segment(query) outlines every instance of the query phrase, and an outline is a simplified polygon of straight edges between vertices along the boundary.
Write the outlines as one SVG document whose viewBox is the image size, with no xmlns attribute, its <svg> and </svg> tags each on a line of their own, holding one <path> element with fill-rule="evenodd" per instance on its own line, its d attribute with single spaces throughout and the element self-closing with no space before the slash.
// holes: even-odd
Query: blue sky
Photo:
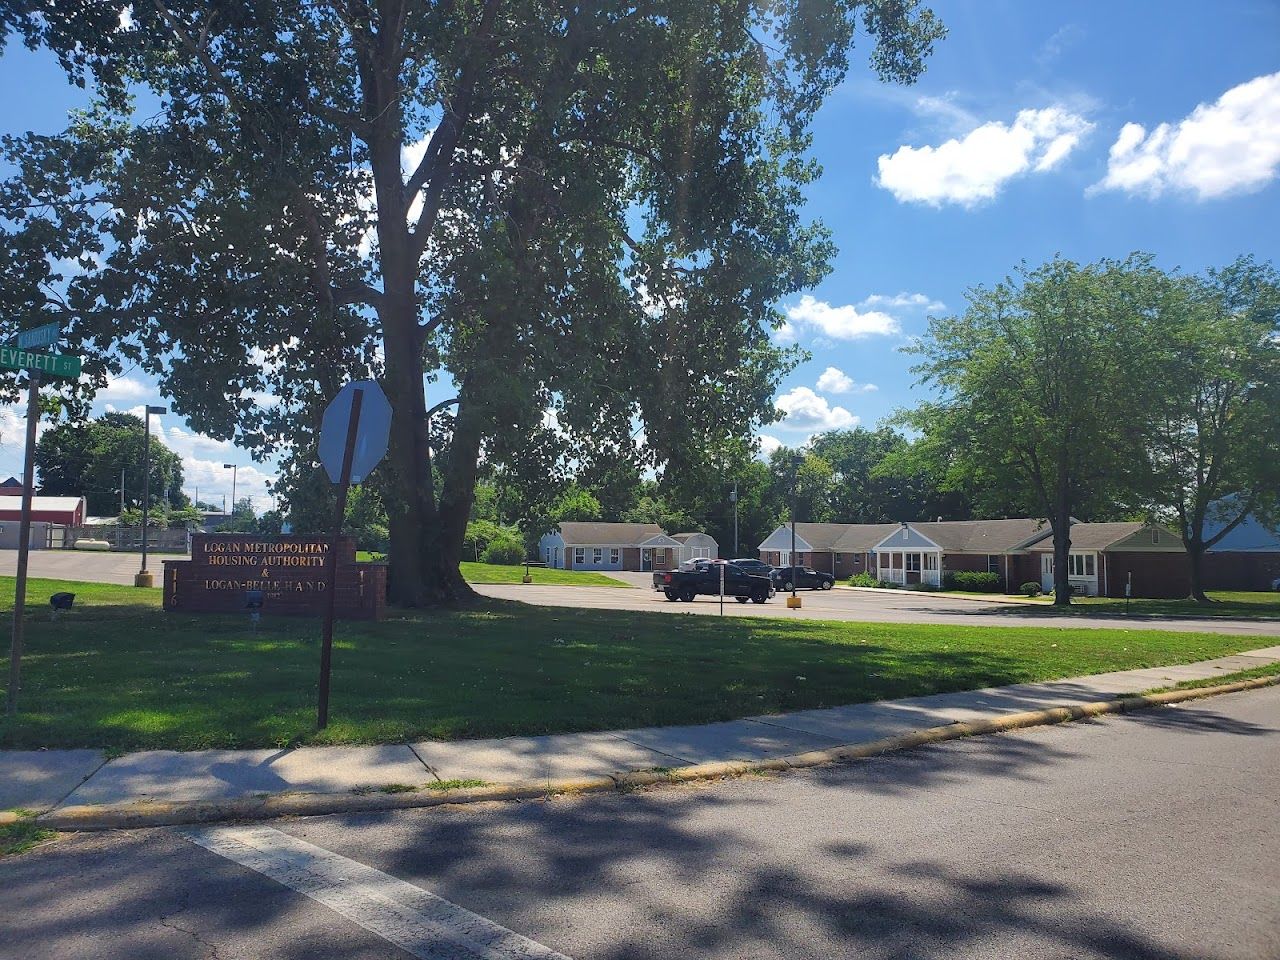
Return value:
<svg viewBox="0 0 1280 960">
<path fill-rule="evenodd" d="M 802 442 L 817 429 L 874 423 L 918 397 L 902 345 L 924 330 L 928 313 L 962 309 L 965 288 L 998 281 L 1023 259 L 1035 265 L 1057 253 L 1083 261 L 1148 250 L 1164 265 L 1197 272 L 1247 253 L 1280 262 L 1280 5 L 1272 0 L 1222 0 L 1209 8 L 1195 2 L 1043 4 L 1004 0 L 960 0 L 933 4 L 952 33 L 938 46 L 920 83 L 908 88 L 880 85 L 865 66 L 865 51 L 816 119 L 813 153 L 825 166 L 825 177 L 809 191 L 811 212 L 832 227 L 839 250 L 831 275 L 816 289 L 782 304 L 793 319 L 781 336 L 815 355 L 784 382 L 777 401 L 788 417 L 764 430 L 765 444 Z M 67 110 L 83 102 L 84 93 L 68 86 L 51 60 L 10 45 L 0 59 L 0 89 L 22 93 L 0 99 L 0 132 L 60 129 Z M 231 487 L 223 462 L 241 463 L 239 489 L 260 497 L 273 469 L 169 416 L 162 419 L 166 441 L 186 458 L 189 491 L 214 500 Z M 134 373 L 100 398 L 98 406 L 125 409 L 157 400 L 145 378 Z M 0 473 L 16 472 L 21 460 L 15 411 L 0 411 Z"/>
</svg>

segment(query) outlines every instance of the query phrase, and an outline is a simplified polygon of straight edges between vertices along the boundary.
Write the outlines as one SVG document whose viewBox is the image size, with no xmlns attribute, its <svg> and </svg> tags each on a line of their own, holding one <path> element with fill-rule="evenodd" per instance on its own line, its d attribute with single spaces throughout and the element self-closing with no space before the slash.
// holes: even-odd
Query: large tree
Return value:
<svg viewBox="0 0 1280 960">
<path fill-rule="evenodd" d="M 1207 604 L 1203 583 L 1203 555 L 1252 514 L 1275 520 L 1280 502 L 1280 277 L 1273 268 L 1246 257 L 1202 277 L 1176 277 L 1170 305 L 1158 329 L 1161 364 L 1158 371 L 1156 399 L 1150 409 L 1148 497 L 1158 514 L 1171 515 L 1187 548 L 1192 599 Z"/>
<path fill-rule="evenodd" d="M 126 508 L 136 504 L 140 509 L 143 493 L 143 454 L 145 443 L 144 422 L 136 416 L 123 413 L 108 413 L 95 420 L 60 423 L 45 431 L 36 443 L 35 460 L 41 492 L 48 495 L 85 496 L 89 515 L 114 516 L 120 512 L 123 496 Z M 150 491 L 153 509 L 162 502 L 169 507 L 182 508 L 188 500 L 182 492 L 183 472 L 181 458 L 153 435 L 150 442 Z"/>
<path fill-rule="evenodd" d="M 25 285 L 49 296 L 27 312 L 63 312 L 72 346 L 97 357 L 89 369 L 99 381 L 128 360 L 157 375 L 178 410 L 212 433 L 267 451 L 291 440 L 300 471 L 313 456 L 295 424 L 313 425 L 319 406 L 349 376 L 377 375 L 394 410 L 386 483 L 395 599 L 413 605 L 466 595 L 457 564 L 481 456 L 506 465 L 626 457 L 679 468 L 713 440 L 760 422 L 787 361 L 768 341 L 779 299 L 822 278 L 832 251 L 827 233 L 801 219 L 802 190 L 819 172 L 807 155 L 807 125 L 825 96 L 844 76 L 855 31 L 872 37 L 871 65 L 883 79 L 911 82 L 943 29 L 915 0 L 663 0 L 572 5 L 546 0 L 335 0 L 143 0 L 126 17 L 100 0 L 0 0 L 0 27 L 56 50 L 72 76 L 95 83 L 100 99 L 64 136 L 11 138 L 6 150 L 21 172 L 0 194 Z M 426 387 L 444 375 L 457 391 L 430 421 Z M 130 84 L 144 89 L 146 110 L 131 112 Z M 73 275 L 58 264 L 69 250 L 78 258 Z M 643 451 L 632 440 L 637 421 L 646 427 Z M 558 411 L 554 430 L 542 420 L 547 406 Z"/>
<path fill-rule="evenodd" d="M 1036 269 L 1024 268 L 997 286 L 970 289 L 964 314 L 931 319 L 927 335 L 911 350 L 922 358 L 915 372 L 939 390 L 940 399 L 922 405 L 909 418 L 944 462 L 954 484 L 1045 516 L 1053 529 L 1055 605 L 1070 604 L 1068 566 L 1071 518 L 1133 498 L 1143 464 L 1148 410 L 1153 400 L 1156 369 L 1153 323 L 1165 310 L 1170 285 L 1146 257 L 1083 266 L 1058 258 Z"/>
</svg>

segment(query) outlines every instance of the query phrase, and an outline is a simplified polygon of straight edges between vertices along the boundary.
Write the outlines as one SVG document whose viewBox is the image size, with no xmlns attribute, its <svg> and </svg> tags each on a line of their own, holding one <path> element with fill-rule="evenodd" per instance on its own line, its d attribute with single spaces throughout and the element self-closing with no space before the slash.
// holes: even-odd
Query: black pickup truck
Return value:
<svg viewBox="0 0 1280 960">
<path fill-rule="evenodd" d="M 742 603 L 748 602 L 765 603 L 774 593 L 773 582 L 766 576 L 750 574 L 734 564 L 709 562 L 696 564 L 693 570 L 683 570 L 655 572 L 653 578 L 653 589 L 664 593 L 666 600 L 692 602 L 697 595 L 719 596 L 722 568 L 724 576 L 724 594 Z"/>
</svg>

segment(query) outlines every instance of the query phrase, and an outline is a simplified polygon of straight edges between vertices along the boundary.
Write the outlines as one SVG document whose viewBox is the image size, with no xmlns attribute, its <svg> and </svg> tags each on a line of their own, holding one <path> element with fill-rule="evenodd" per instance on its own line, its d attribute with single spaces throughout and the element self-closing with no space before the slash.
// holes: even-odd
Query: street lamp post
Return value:
<svg viewBox="0 0 1280 960">
<path fill-rule="evenodd" d="M 233 516 L 236 508 L 236 499 L 235 495 L 236 489 L 236 481 L 238 469 L 237 465 L 233 464 L 225 463 L 222 466 L 233 470 L 233 480 L 231 504 L 231 509 Z M 224 515 L 226 509 L 224 505 Z"/>
<path fill-rule="evenodd" d="M 147 562 L 149 531 L 149 508 L 150 504 L 149 485 L 150 416 L 167 414 L 167 407 L 147 405 L 145 409 L 144 426 L 143 491 L 142 553 L 140 571 L 135 577 L 135 587 L 150 587 L 154 585 L 153 577 L 147 568 Z"/>
<path fill-rule="evenodd" d="M 798 485 L 798 471 L 802 462 L 797 457 L 793 462 L 794 469 L 793 473 L 791 495 L 791 550 L 789 560 L 789 575 L 791 583 L 791 596 L 787 599 L 786 604 L 789 609 L 799 609 L 803 604 L 796 592 L 796 517 L 798 501 L 797 489 Z"/>
</svg>

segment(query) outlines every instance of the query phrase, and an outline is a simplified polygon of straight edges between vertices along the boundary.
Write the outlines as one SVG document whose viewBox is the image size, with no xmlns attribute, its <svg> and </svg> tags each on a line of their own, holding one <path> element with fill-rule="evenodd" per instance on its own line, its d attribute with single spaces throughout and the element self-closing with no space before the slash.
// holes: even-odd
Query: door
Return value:
<svg viewBox="0 0 1280 960">
<path fill-rule="evenodd" d="M 1042 590 L 1046 593 L 1052 592 L 1054 585 L 1054 558 L 1052 554 L 1044 554 L 1041 560 L 1041 584 Z"/>
<path fill-rule="evenodd" d="M 648 571 L 652 570 L 652 548 L 641 548 L 641 571 Z"/>
</svg>

